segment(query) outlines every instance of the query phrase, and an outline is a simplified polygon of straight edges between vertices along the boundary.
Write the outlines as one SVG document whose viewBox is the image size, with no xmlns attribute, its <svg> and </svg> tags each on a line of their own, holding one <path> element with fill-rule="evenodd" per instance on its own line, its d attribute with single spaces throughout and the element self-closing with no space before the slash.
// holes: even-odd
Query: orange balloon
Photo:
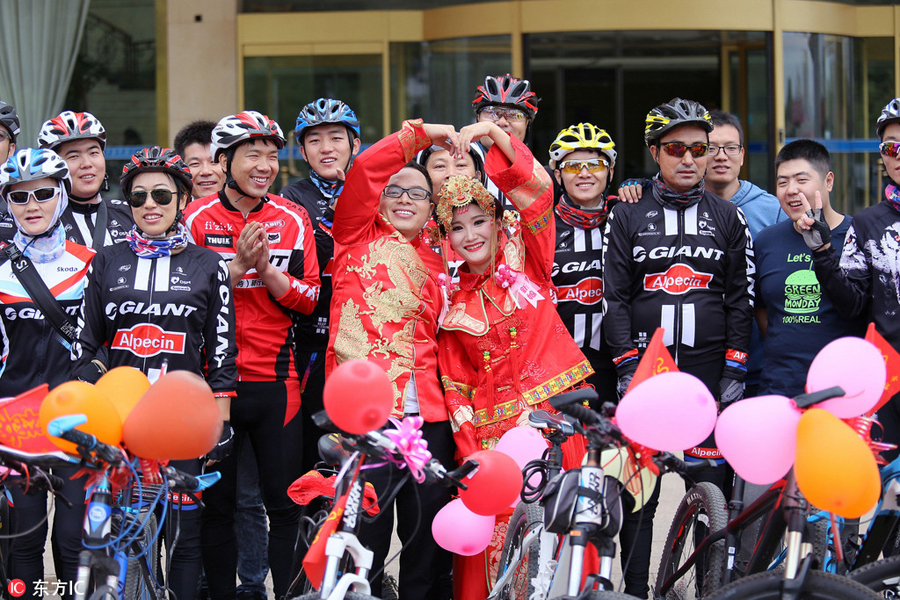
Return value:
<svg viewBox="0 0 900 600">
<path fill-rule="evenodd" d="M 113 369 L 104 374 L 95 385 L 96 389 L 105 394 L 115 407 L 124 423 L 128 415 L 150 386 L 150 382 L 141 370 L 129 366 L 121 366 Z"/>
<path fill-rule="evenodd" d="M 48 423 L 61 416 L 83 414 L 87 416 L 87 422 L 77 427 L 80 431 L 94 435 L 98 440 L 111 445 L 119 445 L 122 441 L 122 422 L 116 409 L 106 396 L 89 383 L 78 381 L 68 381 L 50 391 L 41 403 L 38 422 L 42 430 L 46 433 Z M 47 435 L 47 437 L 60 449 L 71 454 L 77 454 L 76 445 L 63 439 Z"/>
<path fill-rule="evenodd" d="M 152 384 L 129 414 L 124 424 L 123 435 L 125 446 L 136 455 L 142 458 L 161 460 L 187 460 L 202 457 L 216 445 L 221 435 L 223 420 L 212 391 L 204 379 L 194 373 L 175 370 L 168 373 Z"/>
<path fill-rule="evenodd" d="M 859 518 L 874 507 L 880 497 L 881 481 L 875 459 L 868 445 L 845 423 L 824 409 L 810 409 L 803 414 L 798 424 L 796 457 L 794 472 L 800 490 L 809 501 L 818 508 L 846 518 Z"/>
</svg>

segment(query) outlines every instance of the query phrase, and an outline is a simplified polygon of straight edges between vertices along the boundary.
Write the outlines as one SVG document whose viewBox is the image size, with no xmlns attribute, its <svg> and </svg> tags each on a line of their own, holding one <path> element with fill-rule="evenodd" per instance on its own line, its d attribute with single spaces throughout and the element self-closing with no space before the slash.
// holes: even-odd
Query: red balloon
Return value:
<svg viewBox="0 0 900 600">
<path fill-rule="evenodd" d="M 363 434 L 380 428 L 386 423 L 392 409 L 394 396 L 393 385 L 383 370 L 375 363 L 362 360 L 351 360 L 343 363 L 336 368 L 325 382 L 323 393 L 324 408 L 332 422 L 343 431 L 353 434 Z"/>
<path fill-rule="evenodd" d="M 509 508 L 513 501 L 521 492 L 523 481 L 522 473 L 514 459 L 504 453 L 492 450 L 474 452 L 468 459 L 479 462 L 479 467 L 463 481 L 467 486 L 467 490 L 459 490 L 460 497 L 468 509 L 479 515 L 490 516 L 498 514 Z"/>
<path fill-rule="evenodd" d="M 202 457 L 216 445 L 221 435 L 223 420 L 212 390 L 203 378 L 191 372 L 175 370 L 169 372 L 150 386 L 127 416 L 123 429 L 123 439 L 126 447 L 133 453 L 141 458 L 160 460 L 187 460 Z"/>
</svg>

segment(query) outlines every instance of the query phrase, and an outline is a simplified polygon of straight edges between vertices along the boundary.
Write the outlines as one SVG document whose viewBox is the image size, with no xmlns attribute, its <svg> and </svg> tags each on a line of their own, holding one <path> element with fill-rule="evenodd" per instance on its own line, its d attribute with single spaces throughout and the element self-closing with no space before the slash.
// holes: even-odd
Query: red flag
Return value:
<svg viewBox="0 0 900 600">
<path fill-rule="evenodd" d="M 659 326 L 654 333 L 640 361 L 636 371 L 626 392 L 631 390 L 637 385 L 649 378 L 655 375 L 666 372 L 678 372 L 677 366 L 663 341 L 664 333 L 664 329 Z"/>
<path fill-rule="evenodd" d="M 900 354 L 885 340 L 883 336 L 876 331 L 874 323 L 870 323 L 866 332 L 865 339 L 876 346 L 881 352 L 886 364 L 887 374 L 884 391 L 876 406 L 867 413 L 868 417 L 872 415 L 883 406 L 896 394 L 900 391 Z"/>
<path fill-rule="evenodd" d="M 327 541 L 331 534 L 336 530 L 344 511 L 349 494 L 344 494 L 333 507 L 309 548 L 302 562 L 306 574 L 309 580 L 316 589 L 320 588 L 327 563 L 327 557 L 325 553 Z"/>
</svg>

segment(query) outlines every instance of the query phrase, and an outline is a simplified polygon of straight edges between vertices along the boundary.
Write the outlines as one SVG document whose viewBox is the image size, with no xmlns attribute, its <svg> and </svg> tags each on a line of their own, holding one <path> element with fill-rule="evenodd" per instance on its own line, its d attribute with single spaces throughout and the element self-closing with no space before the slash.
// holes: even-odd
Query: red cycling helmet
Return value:
<svg viewBox="0 0 900 600">
<path fill-rule="evenodd" d="M 530 81 L 513 77 L 509 74 L 502 76 L 486 76 L 484 85 L 478 87 L 476 96 L 472 103 L 476 115 L 485 107 L 495 105 L 504 105 L 518 108 L 524 111 L 529 119 L 533 119 L 538 111 L 537 105 L 540 99 L 530 89 Z"/>
</svg>

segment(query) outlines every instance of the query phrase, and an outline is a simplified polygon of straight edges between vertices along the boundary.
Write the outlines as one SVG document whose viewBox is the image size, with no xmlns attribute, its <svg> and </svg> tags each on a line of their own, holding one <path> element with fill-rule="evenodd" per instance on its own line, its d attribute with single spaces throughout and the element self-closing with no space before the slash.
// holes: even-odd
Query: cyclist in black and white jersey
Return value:
<svg viewBox="0 0 900 600">
<path fill-rule="evenodd" d="M 650 182 L 650 193 L 645 193 L 636 204 L 618 203 L 611 212 L 606 227 L 603 258 L 604 286 L 604 332 L 617 366 L 620 393 L 628 387 L 642 352 L 656 328 L 665 328 L 665 343 L 680 369 L 701 379 L 723 406 L 741 398 L 752 318 L 754 262 L 750 233 L 742 212 L 734 205 L 705 190 L 704 177 L 708 161 L 708 134 L 712 127 L 707 110 L 696 102 L 677 98 L 652 110 L 647 117 L 645 140 L 661 171 Z M 723 488 L 727 469 L 712 439 L 685 453 L 686 458 L 715 459 L 722 465 L 708 477 Z"/>
<path fill-rule="evenodd" d="M 108 191 L 106 167 L 104 153 L 106 146 L 106 132 L 100 121 L 90 113 L 65 111 L 56 117 L 45 122 L 42 126 L 38 136 L 38 147 L 52 149 L 66 161 L 72 178 L 72 189 L 69 205 L 62 218 L 68 240 L 90 247 L 97 251 L 104 246 L 123 242 L 133 223 L 130 210 L 123 200 L 103 198 L 100 191 Z"/>
</svg>

